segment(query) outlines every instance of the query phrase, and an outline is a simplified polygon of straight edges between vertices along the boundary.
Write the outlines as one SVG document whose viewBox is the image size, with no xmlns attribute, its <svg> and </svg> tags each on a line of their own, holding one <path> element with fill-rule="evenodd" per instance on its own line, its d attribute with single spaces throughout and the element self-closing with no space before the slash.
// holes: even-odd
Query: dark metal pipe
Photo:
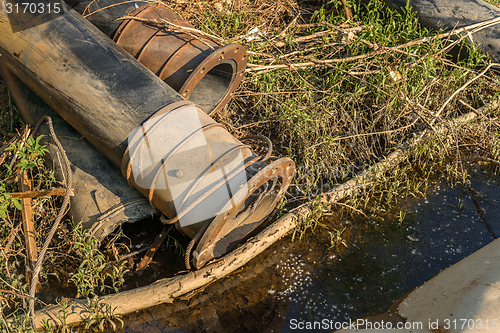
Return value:
<svg viewBox="0 0 500 333">
<path fill-rule="evenodd" d="M 129 186 L 116 167 L 101 153 L 96 149 L 54 111 L 47 104 L 16 77 L 0 62 L 0 74 L 19 112 L 26 123 L 34 126 L 42 116 L 47 115 L 51 117 L 56 134 L 70 162 L 73 175 L 73 184 L 74 194 L 71 198 L 68 215 L 71 220 L 77 223 L 81 222 L 83 227 L 90 230 L 93 235 L 100 241 L 124 222 L 132 223 L 149 218 L 154 215 L 159 215 L 159 211 L 153 208 L 140 192 Z M 66 179 L 62 167 L 62 157 L 54 142 L 50 138 L 48 125 L 43 125 L 38 129 L 38 134 L 44 134 L 43 143 L 47 145 L 49 152 L 46 162 L 54 171 L 56 178 L 63 183 Z"/>
<path fill-rule="evenodd" d="M 6 13 L 0 14 L 0 45 L 3 63 L 29 87 L 57 111 L 60 115 L 116 165 L 120 167 L 123 154 L 127 146 L 128 136 L 134 129 L 160 109 L 176 102 L 186 102 L 182 97 L 124 51 L 75 11 L 69 9 L 64 15 L 44 24 L 13 34 Z"/>
</svg>

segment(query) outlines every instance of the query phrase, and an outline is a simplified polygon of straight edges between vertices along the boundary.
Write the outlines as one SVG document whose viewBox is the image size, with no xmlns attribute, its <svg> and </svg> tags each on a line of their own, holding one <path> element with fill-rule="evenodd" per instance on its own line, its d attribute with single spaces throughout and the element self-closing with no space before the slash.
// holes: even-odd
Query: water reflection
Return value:
<svg viewBox="0 0 500 333">
<path fill-rule="evenodd" d="M 500 233 L 499 176 L 494 174 L 490 168 L 483 166 L 471 167 L 471 187 L 453 186 L 443 181 L 436 182 L 430 189 L 426 198 L 402 198 L 399 204 L 382 219 L 369 218 L 343 219 L 333 215 L 331 223 L 347 227 L 345 235 L 349 247 L 339 253 L 330 247 L 330 237 L 326 231 L 318 229 L 306 239 L 292 242 L 290 237 L 284 238 L 239 271 L 205 289 L 187 300 L 181 300 L 169 305 L 161 305 L 126 317 L 123 332 L 295 332 L 291 323 L 301 321 L 324 320 L 333 323 L 379 314 L 385 311 L 403 294 L 492 241 Z M 398 226 L 398 216 L 400 209 L 407 213 L 404 221 Z"/>
</svg>

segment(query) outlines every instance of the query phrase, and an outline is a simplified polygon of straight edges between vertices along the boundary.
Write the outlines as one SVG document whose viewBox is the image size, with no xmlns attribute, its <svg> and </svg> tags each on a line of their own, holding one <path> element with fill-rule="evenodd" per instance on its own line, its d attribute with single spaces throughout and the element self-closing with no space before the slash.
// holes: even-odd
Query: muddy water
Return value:
<svg viewBox="0 0 500 333">
<path fill-rule="evenodd" d="M 283 239 L 239 271 L 187 299 L 177 301 L 173 304 L 158 306 L 124 317 L 125 325 L 121 332 L 296 332 L 299 322 L 328 320 L 331 324 L 379 314 L 386 311 L 396 299 L 413 288 L 492 241 L 500 232 L 500 175 L 494 175 L 492 168 L 485 166 L 472 166 L 471 187 L 454 186 L 438 180 L 430 189 L 426 198 L 402 198 L 397 207 L 382 218 L 360 217 L 330 221 L 347 227 L 344 236 L 348 247 L 331 248 L 330 237 L 324 229 L 316 229 L 315 233 L 300 241 L 292 241 L 290 236 Z M 407 214 L 401 224 L 397 217 L 401 209 Z M 314 331 L 331 331 L 327 329 Z"/>
</svg>

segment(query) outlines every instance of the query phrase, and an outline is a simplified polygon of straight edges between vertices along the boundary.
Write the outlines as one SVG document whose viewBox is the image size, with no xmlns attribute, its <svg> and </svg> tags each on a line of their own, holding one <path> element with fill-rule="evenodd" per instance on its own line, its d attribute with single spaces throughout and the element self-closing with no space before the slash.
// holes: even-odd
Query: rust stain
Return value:
<svg viewBox="0 0 500 333">
<path fill-rule="evenodd" d="M 473 280 L 468 283 L 463 289 L 464 291 L 468 291 L 479 285 L 479 283 L 477 283 L 481 280 L 482 276 L 478 276 L 480 277 L 477 277 Z"/>
<path fill-rule="evenodd" d="M 500 290 L 500 288 L 491 284 L 485 284 L 483 285 L 489 286 L 493 288 L 498 289 Z"/>
</svg>

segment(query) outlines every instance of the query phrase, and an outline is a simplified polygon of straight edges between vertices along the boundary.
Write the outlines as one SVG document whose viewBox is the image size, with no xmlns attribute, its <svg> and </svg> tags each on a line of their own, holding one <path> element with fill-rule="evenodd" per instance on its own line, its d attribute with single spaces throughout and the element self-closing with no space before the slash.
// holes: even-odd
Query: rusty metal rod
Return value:
<svg viewBox="0 0 500 333">
<path fill-rule="evenodd" d="M 38 252 L 36 242 L 36 231 L 34 223 L 32 205 L 32 198 L 22 198 L 22 208 L 23 228 L 26 245 L 26 277 L 29 287 L 32 280 L 32 276 L 38 256 Z M 21 191 L 31 191 L 32 187 L 31 181 L 28 179 L 27 172 L 25 171 L 21 173 L 19 183 Z M 40 287 L 39 283 L 36 285 L 36 292 Z"/>
</svg>

